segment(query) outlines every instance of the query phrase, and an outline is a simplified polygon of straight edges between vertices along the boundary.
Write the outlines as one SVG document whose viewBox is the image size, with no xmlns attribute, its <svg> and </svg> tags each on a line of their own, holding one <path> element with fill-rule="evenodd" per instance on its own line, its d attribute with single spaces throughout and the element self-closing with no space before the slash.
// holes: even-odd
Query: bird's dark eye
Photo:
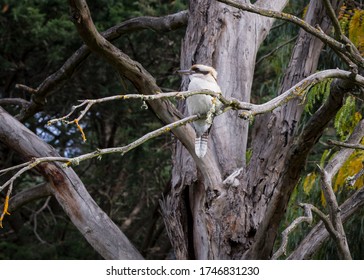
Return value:
<svg viewBox="0 0 364 280">
<path fill-rule="evenodd" d="M 198 68 L 194 68 L 192 69 L 195 73 L 199 73 L 205 75 L 209 74 L 209 71 L 204 71 Z"/>
</svg>

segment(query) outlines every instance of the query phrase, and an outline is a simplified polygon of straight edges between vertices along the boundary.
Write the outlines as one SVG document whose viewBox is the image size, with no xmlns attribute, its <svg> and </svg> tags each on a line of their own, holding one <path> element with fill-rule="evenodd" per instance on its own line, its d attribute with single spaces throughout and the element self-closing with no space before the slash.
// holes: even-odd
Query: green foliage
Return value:
<svg viewBox="0 0 364 280">
<path fill-rule="evenodd" d="M 346 99 L 344 106 L 340 109 L 335 118 L 335 120 L 334 124 L 337 132 L 341 140 L 345 140 L 352 132 L 354 128 L 361 119 L 362 117 L 360 113 L 361 112 L 357 112 L 356 107 L 356 100 L 354 97 L 350 96 Z"/>
<path fill-rule="evenodd" d="M 306 100 L 305 111 L 309 113 L 310 114 L 312 114 L 315 109 L 317 108 L 317 104 L 322 104 L 327 98 L 329 96 L 332 79 L 327 79 L 323 81 L 319 83 L 318 83 L 311 87 L 306 95 Z"/>
<path fill-rule="evenodd" d="M 351 6 L 351 3 L 345 3 L 348 5 L 343 5 L 340 10 L 339 17 L 339 21 L 342 29 L 346 35 L 354 44 L 358 49 L 361 54 L 364 54 L 364 10 L 359 9 L 355 6 Z"/>
<path fill-rule="evenodd" d="M 287 67 L 289 61 L 292 48 L 295 42 L 294 38 L 297 34 L 298 30 L 297 26 L 281 21 L 277 20 L 267 37 L 260 47 L 258 52 L 256 61 L 258 62 L 255 67 L 254 78 L 252 88 L 252 102 L 258 104 L 266 102 L 276 96 L 280 87 L 285 68 Z M 286 7 L 284 12 L 295 14 L 300 17 L 302 14 L 304 8 L 308 1 L 290 1 Z"/>
</svg>

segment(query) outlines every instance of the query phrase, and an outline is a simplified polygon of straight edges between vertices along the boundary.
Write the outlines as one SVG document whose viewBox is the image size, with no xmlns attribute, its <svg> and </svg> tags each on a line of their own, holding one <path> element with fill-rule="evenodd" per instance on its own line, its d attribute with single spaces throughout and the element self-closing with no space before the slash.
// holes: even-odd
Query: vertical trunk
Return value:
<svg viewBox="0 0 364 280">
<path fill-rule="evenodd" d="M 236 187 L 226 188 L 223 184 L 223 179 L 236 170 L 244 167 L 248 130 L 248 122 L 238 118 L 237 112 L 230 112 L 220 116 L 215 119 L 210 133 L 208 153 L 203 159 L 192 158 L 179 142 L 177 143 L 174 156 L 172 196 L 176 202 L 169 212 L 187 210 L 180 213 L 180 219 L 177 224 L 171 225 L 169 231 L 173 231 L 173 226 L 179 232 L 185 232 L 184 240 L 173 240 L 174 248 L 183 248 L 182 243 L 189 239 L 185 253 L 178 257 L 185 258 L 193 256 L 198 259 L 232 259 L 241 257 L 241 250 L 235 250 L 236 244 L 243 244 L 247 229 L 245 223 L 248 219 L 237 220 L 244 208 L 243 190 Z M 271 27 L 273 20 L 242 11 L 211 0 L 190 1 L 190 12 L 189 21 L 182 49 L 181 68 L 189 68 L 192 64 L 199 63 L 214 66 L 218 72 L 218 81 L 225 97 L 238 99 L 244 101 L 249 101 L 256 55 L 259 46 Z M 283 0 L 278 0 L 265 3 L 265 7 L 280 10 L 284 7 L 287 1 Z M 186 88 L 188 82 L 184 79 L 182 87 Z M 184 200 L 180 200 L 179 194 L 184 194 Z M 180 104 L 182 111 L 184 104 Z M 185 202 L 181 208 L 181 201 Z M 181 220 L 188 220 L 184 224 Z M 195 162 L 198 167 L 197 173 Z"/>
<path fill-rule="evenodd" d="M 277 229 L 286 209 L 290 195 L 299 178 L 300 171 L 311 148 L 299 150 L 301 154 L 297 156 L 292 151 L 294 139 L 303 109 L 302 105 L 300 100 L 293 100 L 269 114 L 257 118 L 253 136 L 254 141 L 252 146 L 253 154 L 248 171 L 248 192 L 252 200 L 252 208 L 260 214 L 252 215 L 251 226 L 257 232 L 252 250 L 245 256 L 249 258 L 269 258 L 277 233 Z M 292 55 L 290 63 L 285 75 L 281 89 L 281 93 L 291 87 L 299 81 L 316 71 L 318 60 L 323 44 L 320 40 L 302 30 L 301 30 Z M 319 26 L 325 32 L 330 32 L 331 22 L 327 15 L 322 1 L 311 1 L 305 20 L 313 26 Z M 302 157 L 298 166 L 290 166 L 290 160 L 295 161 L 298 157 Z M 332 1 L 334 9 L 338 9 L 341 1 Z M 312 147 L 315 143 L 301 143 L 308 146 Z M 316 139 L 317 135 L 313 135 L 311 139 Z"/>
</svg>

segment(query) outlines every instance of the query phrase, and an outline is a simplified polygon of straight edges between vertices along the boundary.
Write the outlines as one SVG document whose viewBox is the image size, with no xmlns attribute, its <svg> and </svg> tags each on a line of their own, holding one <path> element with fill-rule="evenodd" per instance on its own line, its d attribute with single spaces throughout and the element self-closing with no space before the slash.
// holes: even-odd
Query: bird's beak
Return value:
<svg viewBox="0 0 364 280">
<path fill-rule="evenodd" d="M 177 73 L 183 75 L 189 75 L 195 73 L 194 71 L 190 70 L 177 70 Z"/>
</svg>

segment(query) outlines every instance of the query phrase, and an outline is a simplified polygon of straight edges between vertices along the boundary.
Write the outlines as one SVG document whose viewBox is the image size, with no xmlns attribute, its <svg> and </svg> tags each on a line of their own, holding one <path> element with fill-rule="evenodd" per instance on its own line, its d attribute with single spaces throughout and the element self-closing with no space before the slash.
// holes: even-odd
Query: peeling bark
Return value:
<svg viewBox="0 0 364 280">
<path fill-rule="evenodd" d="M 192 219 L 193 231 L 193 247 L 189 247 L 197 259 L 240 259 L 243 251 L 250 247 L 247 237 L 254 234 L 249 225 L 249 221 L 250 205 L 245 203 L 246 199 L 246 190 L 243 185 L 233 187 L 222 183 L 224 179 L 238 169 L 244 168 L 246 152 L 248 129 L 248 122 L 239 118 L 237 111 L 231 111 L 216 118 L 211 129 L 207 156 L 201 160 L 194 158 L 178 143 L 175 148 L 171 195 L 175 196 L 174 188 L 182 183 L 189 192 L 189 198 L 191 213 L 191 217 L 186 213 L 180 214 L 187 219 Z M 236 98 L 242 101 L 250 101 L 250 94 L 254 70 L 256 54 L 260 44 L 267 34 L 274 20 L 238 10 L 215 1 L 204 0 L 191 2 L 189 20 L 182 49 L 181 68 L 188 68 L 195 63 L 209 64 L 218 70 L 218 82 L 223 91 L 223 95 L 228 98 Z M 271 1 L 259 5 L 278 10 L 283 9 L 287 1 Z M 186 88 L 188 80 L 184 80 L 181 88 Z M 245 175 L 241 171 L 239 179 L 244 181 Z M 179 107 L 186 114 L 182 102 Z"/>
</svg>

